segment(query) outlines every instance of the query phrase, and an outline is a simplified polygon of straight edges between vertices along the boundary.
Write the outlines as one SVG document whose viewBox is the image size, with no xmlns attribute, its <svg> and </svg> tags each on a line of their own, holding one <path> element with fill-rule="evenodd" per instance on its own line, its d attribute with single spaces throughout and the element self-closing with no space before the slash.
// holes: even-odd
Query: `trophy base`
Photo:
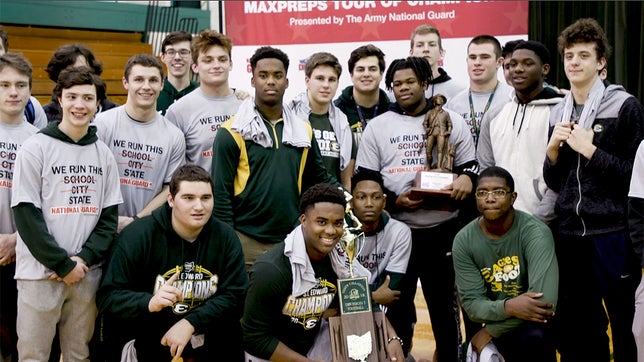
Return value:
<svg viewBox="0 0 644 362">
<path fill-rule="evenodd" d="M 409 198 L 416 199 L 420 199 L 429 196 L 438 196 L 451 195 L 452 190 L 445 190 L 444 188 L 452 184 L 457 176 L 456 174 L 447 172 L 427 171 L 419 171 L 416 176 L 413 187 L 411 189 L 412 193 Z"/>
<path fill-rule="evenodd" d="M 365 360 L 369 362 L 387 361 L 386 347 L 389 336 L 387 326 L 386 326 L 384 313 L 380 311 L 374 312 L 360 313 L 338 316 L 329 318 L 329 325 L 333 358 L 333 362 L 344 362 L 356 360 L 350 357 L 349 347 L 347 341 L 347 336 L 362 336 L 369 332 L 371 339 L 371 351 Z"/>
</svg>

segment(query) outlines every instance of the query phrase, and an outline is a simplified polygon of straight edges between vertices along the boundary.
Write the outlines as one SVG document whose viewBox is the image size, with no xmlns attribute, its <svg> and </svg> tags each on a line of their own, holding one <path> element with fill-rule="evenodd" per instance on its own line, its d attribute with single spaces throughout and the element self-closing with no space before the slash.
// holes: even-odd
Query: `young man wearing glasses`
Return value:
<svg viewBox="0 0 644 362">
<path fill-rule="evenodd" d="M 457 287 L 463 307 L 473 321 L 486 324 L 471 340 L 472 350 L 480 354 L 485 346 L 491 341 L 506 361 L 556 361 L 555 349 L 549 321 L 554 314 L 558 290 L 558 266 L 554 248 L 553 236 L 548 227 L 536 218 L 512 207 L 518 195 L 514 190 L 514 180 L 508 171 L 495 165 L 480 173 L 475 194 L 477 206 L 481 215 L 463 228 L 455 237 L 452 252 Z"/>
<path fill-rule="evenodd" d="M 200 85 L 196 82 L 191 80 L 190 68 L 192 64 L 191 47 L 192 35 L 184 31 L 177 31 L 167 35 L 162 44 L 162 50 L 161 59 L 166 66 L 167 70 L 167 76 L 164 80 L 163 88 L 159 95 L 156 108 L 164 116 L 166 111 L 171 104 L 182 97 L 191 92 Z"/>
</svg>

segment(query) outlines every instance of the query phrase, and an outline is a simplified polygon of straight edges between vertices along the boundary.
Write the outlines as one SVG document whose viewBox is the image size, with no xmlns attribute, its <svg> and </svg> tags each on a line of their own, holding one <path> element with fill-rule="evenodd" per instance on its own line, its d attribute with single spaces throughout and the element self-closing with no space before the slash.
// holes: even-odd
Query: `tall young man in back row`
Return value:
<svg viewBox="0 0 644 362">
<path fill-rule="evenodd" d="M 352 52 L 348 61 L 348 68 L 353 85 L 345 88 L 334 103 L 347 117 L 354 136 L 356 147 L 359 147 L 360 138 L 369 121 L 379 115 L 388 111 L 390 101 L 386 92 L 379 87 L 385 70 L 385 55 L 381 50 L 372 44 L 368 44 L 357 48 Z"/>
<path fill-rule="evenodd" d="M 156 109 L 164 116 L 170 105 L 182 97 L 188 94 L 198 87 L 200 84 L 192 80 L 190 71 L 192 64 L 191 47 L 192 35 L 184 31 L 176 31 L 168 34 L 162 42 L 161 59 L 166 66 L 167 70 L 167 76 L 164 80 L 162 89 L 157 100 Z"/>
<path fill-rule="evenodd" d="M 163 69 L 159 60 L 148 54 L 139 54 L 131 57 L 125 65 L 123 80 L 123 85 L 128 93 L 126 104 L 97 115 L 95 121 L 99 138 L 108 146 L 113 153 L 119 168 L 120 181 L 124 202 L 119 208 L 119 232 L 137 218 L 148 215 L 155 209 L 164 204 L 169 192 L 169 183 L 173 173 L 185 160 L 185 142 L 181 131 L 156 112 L 156 103 L 162 84 Z"/>
<path fill-rule="evenodd" d="M 467 52 L 467 68 L 469 79 L 469 87 L 448 100 L 447 108 L 454 111 L 464 118 L 469 127 L 475 146 L 477 145 L 483 116 L 488 112 L 501 107 L 510 101 L 510 96 L 512 92 L 512 88 L 497 78 L 497 70 L 502 66 L 501 47 L 499 42 L 495 37 L 488 35 L 480 35 L 473 38 L 468 45 Z"/>
<path fill-rule="evenodd" d="M 428 24 L 424 24 L 415 28 L 411 35 L 409 56 L 424 57 L 430 64 L 432 71 L 432 78 L 425 93 L 425 97 L 429 99 L 438 94 L 443 94 L 449 100 L 464 89 L 464 85 L 458 84 L 455 80 L 451 78 L 443 68 L 439 67 L 439 63 L 445 52 L 442 46 L 442 40 L 438 29 Z"/>
<path fill-rule="evenodd" d="M 565 29 L 559 36 L 558 43 L 571 89 L 562 102 L 552 110 L 551 123 L 555 124 L 546 151 L 544 166 L 544 178 L 548 186 L 559 193 L 555 206 L 556 217 L 553 231 L 560 272 L 559 306 L 555 318 L 559 335 L 558 346 L 562 362 L 587 360 L 598 361 L 610 361 L 607 328 L 610 319 L 613 345 L 613 354 L 615 362 L 636 361 L 636 347 L 631 329 L 634 316 L 634 295 L 641 278 L 641 270 L 631 244 L 627 219 L 627 204 L 630 180 L 637 148 L 644 138 L 644 110 L 636 98 L 626 92 L 621 86 L 605 86 L 599 74 L 606 65 L 610 50 L 605 33 L 595 19 L 580 19 Z"/>
<path fill-rule="evenodd" d="M 242 102 L 234 89 L 229 86 L 229 75 L 233 65 L 231 60 L 232 42 L 228 37 L 212 30 L 203 30 L 192 42 L 193 71 L 199 75 L 199 88 L 172 104 L 166 114 L 166 118 L 180 129 L 184 135 L 186 146 L 186 162 L 190 164 L 197 164 L 209 172 L 212 164 L 212 152 L 214 139 L 217 131 L 225 121 L 234 115 Z"/>
</svg>

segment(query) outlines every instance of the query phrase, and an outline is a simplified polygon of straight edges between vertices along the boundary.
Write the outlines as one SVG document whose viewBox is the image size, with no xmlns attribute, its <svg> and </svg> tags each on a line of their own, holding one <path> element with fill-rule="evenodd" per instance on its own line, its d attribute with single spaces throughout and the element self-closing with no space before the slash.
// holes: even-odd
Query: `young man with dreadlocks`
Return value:
<svg viewBox="0 0 644 362">
<path fill-rule="evenodd" d="M 412 251 L 406 274 L 401 284 L 401 303 L 408 303 L 411 319 L 416 315 L 413 303 L 417 281 L 420 276 L 426 303 L 432 306 L 430 316 L 436 341 L 438 361 L 459 361 L 460 349 L 459 315 L 455 294 L 454 273 L 451 256 L 452 239 L 460 227 L 456 210 L 440 210 L 433 205 L 431 197 L 417 199 L 410 190 L 417 172 L 426 169 L 426 144 L 423 123 L 425 114 L 433 107 L 424 94 L 431 76 L 431 70 L 428 62 L 419 56 L 395 60 L 387 70 L 385 81 L 387 88 L 393 90 L 396 100 L 389 111 L 372 120 L 373 125 L 365 130 L 357 156 L 356 167 L 378 171 L 383 177 L 387 199 L 387 209 L 392 217 L 407 224 L 412 229 Z M 459 176 L 446 189 L 451 191 L 450 198 L 454 201 L 465 199 L 472 191 L 478 168 L 473 140 L 462 117 L 453 112 L 449 111 L 453 127 L 448 143 L 455 145 L 454 166 L 452 171 Z M 403 338 L 411 338 L 411 332 L 405 335 L 405 331 L 398 331 Z"/>
</svg>

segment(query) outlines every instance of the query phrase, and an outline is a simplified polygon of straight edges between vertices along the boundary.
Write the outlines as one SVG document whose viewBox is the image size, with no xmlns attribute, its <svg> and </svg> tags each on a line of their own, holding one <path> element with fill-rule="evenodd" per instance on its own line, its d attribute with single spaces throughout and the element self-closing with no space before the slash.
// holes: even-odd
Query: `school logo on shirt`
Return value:
<svg viewBox="0 0 644 362">
<path fill-rule="evenodd" d="M 491 268 L 487 267 L 481 270 L 481 274 L 485 281 L 489 285 L 491 292 L 502 292 L 509 296 L 517 296 L 521 294 L 522 287 L 518 281 L 521 273 L 519 259 L 516 255 L 514 256 L 508 256 L 498 259 Z"/>
<path fill-rule="evenodd" d="M 155 293 L 174 275 L 178 268 L 180 272 L 179 276 L 173 285 L 181 291 L 183 300 L 175 302 L 172 308 L 173 314 L 181 315 L 185 314 L 204 303 L 207 299 L 216 293 L 218 288 L 218 275 L 212 273 L 200 265 L 198 265 L 194 262 L 185 262 L 182 267 L 178 266 L 169 270 L 162 275 L 158 275 L 155 281 L 153 293 Z"/>
<path fill-rule="evenodd" d="M 286 301 L 281 313 L 291 318 L 291 322 L 302 325 L 307 330 L 314 328 L 318 323 L 324 311 L 326 311 L 334 298 L 337 288 L 336 286 L 325 279 L 318 278 L 318 284 L 299 297 L 289 296 Z"/>
<path fill-rule="evenodd" d="M 313 131 L 315 139 L 316 139 L 322 156 L 327 157 L 340 158 L 340 146 L 338 142 L 334 131 L 322 130 L 314 129 Z"/>
</svg>

